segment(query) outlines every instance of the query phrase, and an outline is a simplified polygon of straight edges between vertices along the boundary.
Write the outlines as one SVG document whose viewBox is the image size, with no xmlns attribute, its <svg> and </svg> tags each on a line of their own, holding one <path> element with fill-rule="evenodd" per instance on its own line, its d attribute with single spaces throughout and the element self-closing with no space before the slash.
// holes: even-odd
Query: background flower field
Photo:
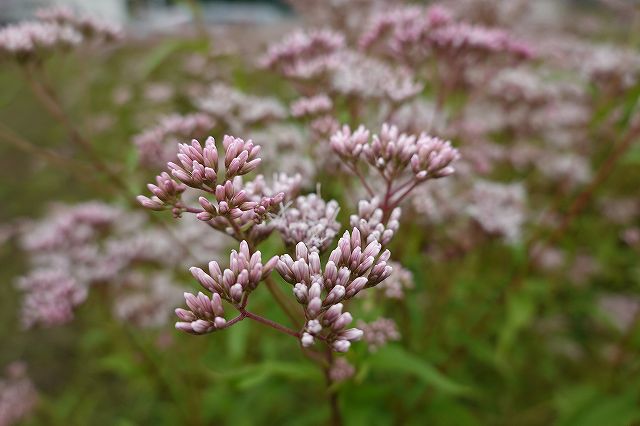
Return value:
<svg viewBox="0 0 640 426">
<path fill-rule="evenodd" d="M 191 23 L 162 32 L 137 32 L 135 20 L 122 27 L 73 9 L 43 9 L 27 22 L 0 27 L 0 339 L 0 425 L 274 424 L 531 425 L 630 425 L 640 423 L 640 66 L 638 5 L 623 1 L 568 2 L 550 13 L 534 1 L 460 0 L 439 3 L 364 0 L 290 1 L 276 23 L 208 23 L 193 1 Z"/>
</svg>

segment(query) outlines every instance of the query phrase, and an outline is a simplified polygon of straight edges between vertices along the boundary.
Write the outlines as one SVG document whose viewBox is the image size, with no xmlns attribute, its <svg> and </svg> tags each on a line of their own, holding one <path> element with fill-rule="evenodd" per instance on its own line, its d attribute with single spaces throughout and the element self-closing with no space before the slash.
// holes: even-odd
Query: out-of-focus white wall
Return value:
<svg viewBox="0 0 640 426">
<path fill-rule="evenodd" d="M 50 3 L 63 4 L 69 5 L 79 10 L 84 10 L 94 15 L 103 17 L 108 20 L 123 23 L 127 20 L 127 15 L 126 0 L 48 0 Z"/>
<path fill-rule="evenodd" d="M 0 21 L 5 22 L 15 21 L 31 17 L 37 8 L 55 5 L 65 5 L 70 6 L 78 10 L 82 10 L 92 14 L 115 22 L 124 23 L 127 18 L 126 0 L 0 0 Z"/>
</svg>

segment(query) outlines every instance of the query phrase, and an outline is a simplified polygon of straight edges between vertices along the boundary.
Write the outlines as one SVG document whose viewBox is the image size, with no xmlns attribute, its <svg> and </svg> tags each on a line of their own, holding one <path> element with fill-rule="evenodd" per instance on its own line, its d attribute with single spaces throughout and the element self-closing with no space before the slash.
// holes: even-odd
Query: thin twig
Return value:
<svg viewBox="0 0 640 426">
<path fill-rule="evenodd" d="M 30 65 L 23 68 L 27 85 L 50 115 L 64 126 L 70 136 L 72 141 L 86 153 L 91 161 L 98 170 L 111 180 L 113 184 L 122 190 L 129 192 L 126 182 L 106 164 L 95 150 L 91 144 L 74 126 L 61 105 L 54 90 L 43 82 L 43 78 L 39 78 Z"/>
<path fill-rule="evenodd" d="M 141 207 L 134 200 L 134 196 L 123 178 L 112 170 L 102 159 L 99 154 L 95 151 L 91 143 L 77 130 L 64 110 L 54 90 L 46 82 L 46 75 L 43 71 L 40 79 L 35 73 L 37 72 L 30 66 L 23 67 L 26 82 L 36 97 L 51 116 L 62 124 L 70 135 L 72 141 L 86 153 L 94 167 L 110 180 L 113 186 L 123 194 L 129 203 L 137 207 Z M 151 221 L 165 229 L 170 237 L 188 254 L 192 257 L 195 257 L 189 246 L 183 243 L 167 225 L 144 208 L 145 212 Z"/>
<path fill-rule="evenodd" d="M 281 332 L 290 335 L 299 339 L 301 334 L 297 332 L 276 322 L 245 310 L 244 309 L 241 311 L 245 317 L 268 326 Z"/>
<path fill-rule="evenodd" d="M 299 312 L 289 304 L 290 299 L 289 299 L 284 295 L 271 276 L 268 276 L 264 281 L 268 289 L 276 301 L 288 317 L 292 322 L 294 326 L 298 327 L 302 326 L 300 320 L 301 316 Z"/>
<path fill-rule="evenodd" d="M 411 184 L 396 200 L 392 201 L 391 206 L 395 207 L 399 205 L 411 192 L 416 187 L 422 182 L 418 180 L 417 180 Z"/>
<path fill-rule="evenodd" d="M 375 197 L 375 193 L 368 183 L 365 178 L 357 167 L 357 166 L 350 163 L 348 161 L 342 160 L 342 161 L 359 179 L 363 185 L 365 189 L 371 197 Z"/>
<path fill-rule="evenodd" d="M 33 155 L 51 164 L 61 166 L 80 177 L 85 178 L 89 175 L 92 169 L 85 164 L 64 156 L 50 149 L 39 147 L 14 132 L 8 127 L 0 122 L 0 138 L 26 153 Z"/>
</svg>

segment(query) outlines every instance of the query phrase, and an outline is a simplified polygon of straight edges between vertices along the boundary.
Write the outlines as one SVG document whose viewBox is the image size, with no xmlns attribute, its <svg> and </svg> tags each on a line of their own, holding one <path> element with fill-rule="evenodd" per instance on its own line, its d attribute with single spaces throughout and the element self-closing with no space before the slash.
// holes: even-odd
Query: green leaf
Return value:
<svg viewBox="0 0 640 426">
<path fill-rule="evenodd" d="M 640 409 L 636 402 L 637 396 L 636 392 L 619 395 L 610 395 L 597 390 L 591 386 L 581 386 L 571 389 L 558 396 L 556 402 L 559 412 L 558 426 L 624 426 L 636 423 L 640 418 Z"/>
<path fill-rule="evenodd" d="M 100 358 L 97 365 L 104 370 L 110 372 L 126 377 L 133 377 L 140 374 L 140 368 L 130 357 L 122 353 L 117 353 Z"/>
<path fill-rule="evenodd" d="M 216 379 L 228 379 L 236 383 L 239 387 L 244 389 L 256 386 L 271 378 L 280 377 L 290 380 L 308 381 L 312 380 L 319 381 L 323 379 L 322 375 L 319 369 L 312 365 L 307 363 L 302 363 L 270 361 L 221 372 L 210 372 Z"/>
<path fill-rule="evenodd" d="M 520 292 L 509 299 L 507 303 L 507 308 L 506 319 L 500 331 L 497 349 L 497 358 L 502 359 L 515 342 L 517 335 L 531 320 L 535 311 L 535 302 L 532 294 L 525 292 Z"/>
<path fill-rule="evenodd" d="M 639 165 L 640 163 L 640 146 L 635 145 L 637 146 L 632 146 L 625 154 L 620 161 L 624 164 L 629 165 Z"/>
<path fill-rule="evenodd" d="M 428 415 L 431 420 L 430 424 L 437 425 L 475 426 L 483 423 L 476 418 L 470 409 L 463 402 L 441 394 L 435 394 L 428 408 Z"/>
<path fill-rule="evenodd" d="M 152 50 L 144 59 L 138 76 L 141 82 L 148 79 L 150 75 L 168 59 L 174 52 L 179 50 L 186 42 L 179 40 L 171 40 L 160 45 Z"/>
<path fill-rule="evenodd" d="M 228 333 L 227 339 L 228 343 L 229 358 L 234 361 L 240 361 L 246 353 L 249 340 L 249 332 L 251 328 L 249 322 L 238 322 L 234 327 L 234 333 Z"/>
<path fill-rule="evenodd" d="M 469 395 L 473 393 L 472 388 L 458 383 L 443 374 L 427 361 L 407 351 L 401 347 L 396 345 L 387 345 L 379 350 L 368 360 L 374 371 L 384 371 L 394 373 L 401 373 L 415 376 L 426 384 L 432 386 L 439 391 L 451 395 Z"/>
</svg>

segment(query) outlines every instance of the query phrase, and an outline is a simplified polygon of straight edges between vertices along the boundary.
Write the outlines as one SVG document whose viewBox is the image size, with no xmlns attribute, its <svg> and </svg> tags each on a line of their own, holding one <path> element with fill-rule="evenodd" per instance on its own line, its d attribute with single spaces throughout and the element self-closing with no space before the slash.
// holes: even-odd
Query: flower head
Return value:
<svg viewBox="0 0 640 426">
<path fill-rule="evenodd" d="M 203 146 L 196 139 L 190 144 L 179 144 L 178 155 L 179 164 L 173 162 L 167 163 L 171 173 L 181 184 L 168 177 L 165 172 L 157 178 L 158 185 L 150 185 L 149 189 L 154 193 L 154 197 L 139 196 L 138 201 L 145 207 L 155 210 L 172 209 L 177 217 L 184 211 L 194 212 L 199 219 L 208 223 L 214 228 L 231 234 L 239 238 L 244 237 L 243 229 L 250 233 L 253 227 L 262 223 L 277 209 L 287 196 L 284 191 L 268 193 L 255 190 L 261 186 L 266 189 L 264 185 L 255 182 L 244 184 L 241 177 L 257 168 L 261 161 L 259 156 L 260 147 L 251 141 L 226 135 L 223 140 L 224 155 L 220 156 L 214 139 L 210 136 Z M 201 208 L 188 207 L 181 198 L 181 194 L 184 190 L 184 185 L 203 191 L 214 199 L 200 195 L 198 202 Z M 268 236 L 263 227 L 259 232 L 260 238 Z M 288 186 L 287 191 L 294 190 Z M 258 177 L 257 182 L 264 178 Z"/>
<path fill-rule="evenodd" d="M 107 41 L 114 41 L 122 39 L 123 35 L 122 29 L 116 25 L 103 19 L 87 15 L 81 15 L 74 12 L 71 8 L 63 6 L 56 6 L 44 9 L 39 9 L 36 13 L 37 18 L 45 22 L 52 22 L 61 25 L 70 27 L 82 34 L 86 38 Z"/>
<path fill-rule="evenodd" d="M 401 213 L 401 209 L 397 207 L 393 209 L 388 219 L 384 221 L 384 213 L 380 205 L 380 199 L 376 197 L 370 200 L 363 200 L 359 201 L 357 214 L 351 215 L 350 220 L 351 226 L 358 229 L 365 240 L 369 243 L 372 241 L 378 241 L 384 246 L 388 245 L 399 228 L 399 221 Z"/>
<path fill-rule="evenodd" d="M 206 290 L 212 293 L 211 298 L 200 292 L 196 295 L 185 293 L 185 298 L 189 311 L 181 308 L 175 310 L 180 321 L 175 324 L 177 329 L 194 334 L 205 334 L 226 327 L 222 299 L 237 307 L 241 307 L 248 296 L 271 271 L 275 266 L 278 260 L 277 255 L 263 264 L 260 250 L 250 254 L 249 246 L 246 241 L 242 241 L 238 251 L 233 250 L 230 256 L 229 267 L 223 270 L 216 261 L 210 261 L 208 269 L 208 273 L 197 267 L 190 268 L 191 273 Z"/>
<path fill-rule="evenodd" d="M 354 366 L 348 362 L 346 358 L 342 357 L 338 357 L 334 359 L 329 371 L 329 375 L 331 379 L 334 383 L 346 381 L 347 380 L 354 376 L 356 370 Z"/>
<path fill-rule="evenodd" d="M 10 25 L 0 29 L 0 58 L 5 57 L 14 59 L 23 62 L 36 59 L 57 51 L 63 51 L 76 46 L 82 43 L 95 41 L 102 42 L 118 40 L 123 36 L 121 30 L 114 25 L 104 21 L 85 16 L 80 17 L 67 8 L 52 8 L 39 11 L 37 15 L 39 20 L 26 21 Z"/>
<path fill-rule="evenodd" d="M 523 184 L 503 184 L 495 182 L 479 181 L 474 186 L 472 194 L 472 203 L 468 207 L 468 213 L 487 233 L 504 237 L 508 242 L 517 242 L 520 238 L 526 215 L 526 194 Z"/>
<path fill-rule="evenodd" d="M 87 288 L 73 278 L 60 271 L 52 270 L 37 270 L 20 279 L 18 283 L 18 288 L 26 293 L 23 300 L 22 313 L 22 320 L 25 327 L 29 328 L 37 325 L 54 326 L 66 323 L 72 320 L 74 308 L 85 300 L 87 296 Z"/>
<path fill-rule="evenodd" d="M 339 209 L 338 203 L 334 200 L 326 202 L 316 194 L 297 197 L 294 206 L 285 209 L 275 223 L 286 245 L 293 246 L 302 241 L 310 250 L 325 251 L 333 241 L 340 227 L 336 219 Z"/>
<path fill-rule="evenodd" d="M 291 104 L 290 110 L 293 117 L 297 117 L 316 116 L 330 111 L 333 107 L 333 102 L 325 93 L 310 97 L 302 97 Z"/>
<path fill-rule="evenodd" d="M 336 65 L 335 54 L 344 47 L 345 41 L 342 34 L 326 30 L 312 30 L 307 32 L 299 31 L 290 34 L 281 41 L 270 46 L 266 54 L 260 61 L 263 67 L 272 69 L 288 77 L 307 79 L 314 78 Z"/>
<path fill-rule="evenodd" d="M 383 251 L 379 241 L 363 242 L 359 229 L 355 228 L 350 233 L 346 231 L 331 253 L 323 271 L 318 252 L 311 250 L 302 242 L 296 245 L 295 261 L 289 254 L 281 256 L 276 266 L 279 273 L 285 280 L 293 285 L 293 291 L 297 300 L 304 308 L 307 321 L 301 339 L 302 346 L 311 346 L 317 337 L 325 340 L 336 352 L 347 352 L 352 342 L 361 338 L 362 332 L 356 328 L 346 329 L 352 321 L 351 313 L 343 312 L 343 301 L 350 299 L 366 288 L 373 287 L 386 279 L 391 273 L 391 267 L 387 264 L 390 254 L 388 250 Z"/>
<path fill-rule="evenodd" d="M 397 341 L 401 337 L 396 324 L 393 320 L 386 318 L 380 318 L 372 322 L 368 323 L 361 321 L 358 322 L 358 327 L 363 330 L 363 340 L 368 344 L 369 351 L 374 352 L 376 351 L 390 341 Z"/>
<path fill-rule="evenodd" d="M 284 118 L 287 114 L 285 107 L 275 98 L 260 97 L 244 93 L 232 87 L 216 82 L 203 92 L 199 90 L 193 97 L 193 102 L 198 109 L 213 118 L 222 126 L 226 126 L 230 131 L 235 132 L 247 131 L 255 125 Z"/>
<path fill-rule="evenodd" d="M 368 165 L 377 170 L 385 180 L 389 181 L 410 172 L 418 182 L 448 176 L 454 172 L 453 163 L 460 158 L 458 150 L 452 147 L 450 142 L 424 134 L 412 135 L 401 133 L 396 126 L 384 124 L 379 134 L 375 134 L 370 139 L 370 132 L 361 125 L 353 134 L 351 129 L 346 125 L 331 137 L 331 147 L 344 161 L 355 165 L 361 161 L 365 161 Z"/>
<path fill-rule="evenodd" d="M 16 424 L 33 412 L 38 400 L 38 395 L 34 385 L 27 375 L 25 363 L 16 361 L 7 366 L 5 376 L 0 378 L 0 425 L 11 425 Z"/>
<path fill-rule="evenodd" d="M 26 21 L 16 24 L 10 25 L 0 29 L 0 58 L 7 57 L 23 61 L 33 58 L 39 55 L 45 55 L 58 50 L 64 50 L 79 44 L 82 42 L 82 35 L 72 28 L 53 23 L 34 21 Z"/>
<path fill-rule="evenodd" d="M 403 299 L 405 290 L 414 288 L 413 275 L 409 270 L 405 268 L 398 262 L 390 261 L 389 263 L 393 269 L 393 271 L 389 278 L 379 284 L 377 288 L 382 291 L 387 298 L 394 299 Z"/>
<path fill-rule="evenodd" d="M 177 152 L 176 141 L 204 136 L 210 132 L 215 125 L 215 121 L 208 115 L 203 113 L 196 113 L 182 116 L 177 114 L 165 116 L 160 119 L 156 126 L 148 129 L 138 135 L 134 136 L 133 141 L 138 149 L 140 160 L 142 164 L 156 166 L 166 164 L 170 159 L 174 158 Z"/>
</svg>

